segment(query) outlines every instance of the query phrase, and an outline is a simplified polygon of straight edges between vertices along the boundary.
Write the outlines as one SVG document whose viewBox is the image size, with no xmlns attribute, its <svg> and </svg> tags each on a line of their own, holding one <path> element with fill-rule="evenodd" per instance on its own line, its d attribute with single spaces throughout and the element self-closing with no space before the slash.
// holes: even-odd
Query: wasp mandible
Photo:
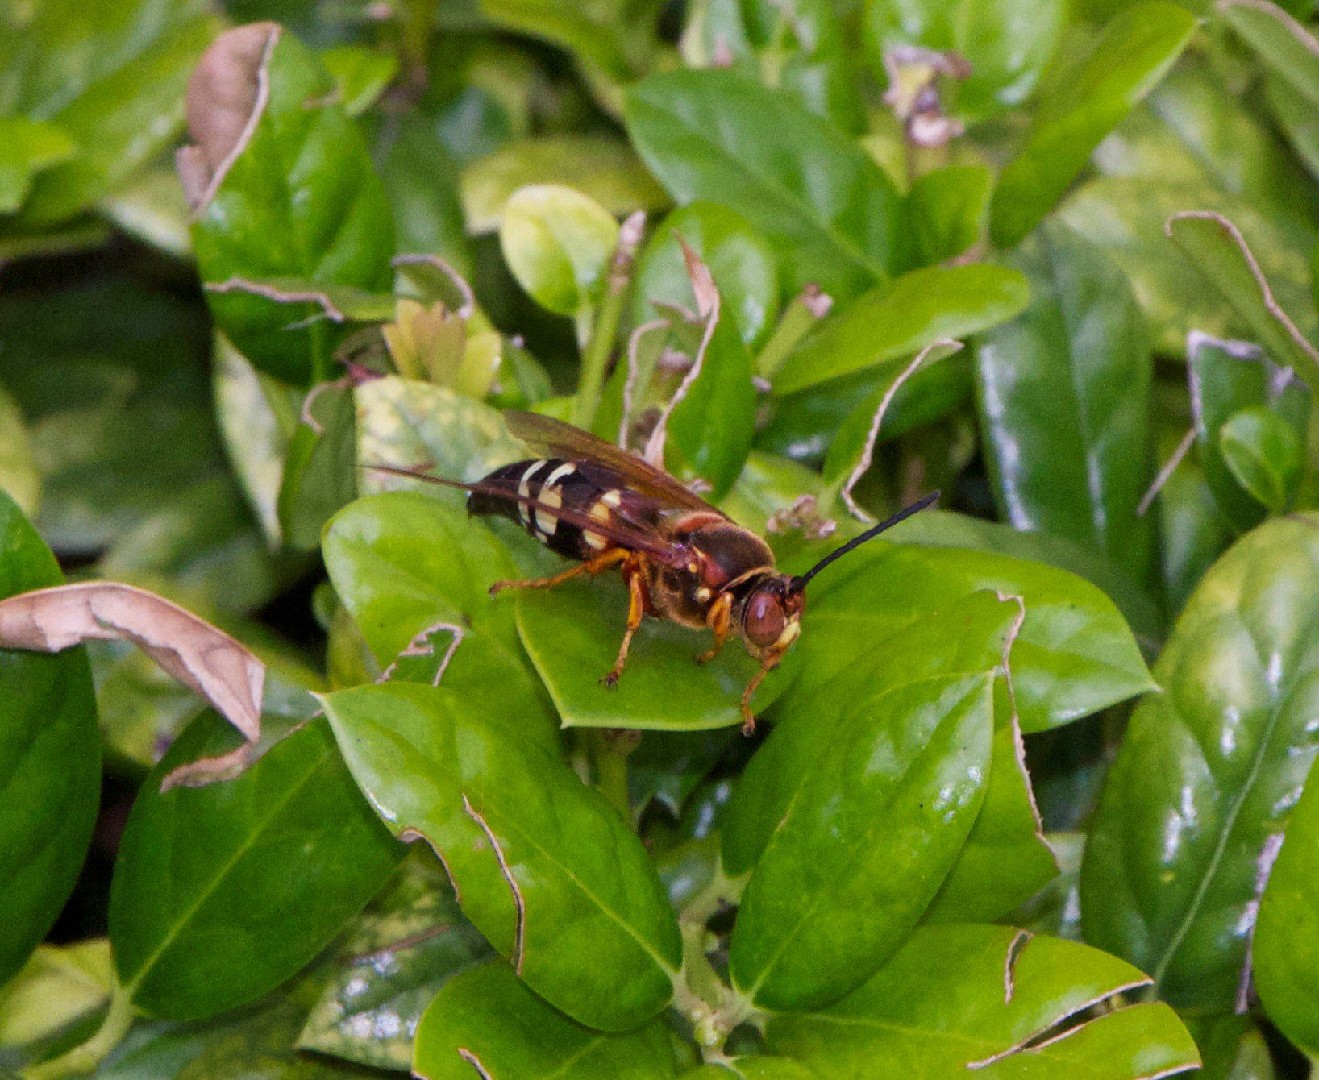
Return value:
<svg viewBox="0 0 1319 1080">
<path fill-rule="evenodd" d="M 829 553 L 801 576 L 776 571 L 773 552 L 762 538 L 740 526 L 667 473 L 581 429 L 538 414 L 509 410 L 504 415 L 510 431 L 541 456 L 501 466 L 476 483 L 464 483 L 385 466 L 371 468 L 467 490 L 469 514 L 502 516 L 514 520 L 543 545 L 578 564 L 550 577 L 495 582 L 490 590 L 550 588 L 576 577 L 619 567 L 629 594 L 627 623 L 614 667 L 600 679 L 608 687 L 616 684 L 625 667 L 633 637 L 647 614 L 688 627 L 713 631 L 714 646 L 695 658 L 699 664 L 714 659 L 734 632 L 761 666 L 743 691 L 741 702 L 744 732 L 754 731 L 751 696 L 800 634 L 807 584 L 824 568 L 853 549 L 934 502 L 940 495 L 934 491 Z"/>
</svg>

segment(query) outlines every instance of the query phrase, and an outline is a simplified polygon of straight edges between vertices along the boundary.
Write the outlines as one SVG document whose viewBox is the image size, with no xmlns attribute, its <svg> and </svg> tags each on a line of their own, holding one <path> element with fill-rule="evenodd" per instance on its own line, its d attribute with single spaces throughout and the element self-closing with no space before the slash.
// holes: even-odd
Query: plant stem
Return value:
<svg viewBox="0 0 1319 1080">
<path fill-rule="evenodd" d="M 596 786 L 627 822 L 631 825 L 632 819 L 628 785 L 627 758 L 639 743 L 639 733 L 628 730 L 600 730 L 593 732 L 592 745 L 596 777 Z"/>
<path fill-rule="evenodd" d="M 589 430 L 599 405 L 606 368 L 616 337 L 637 248 L 640 243 L 645 221 L 644 214 L 638 212 L 627 219 L 620 229 L 618 245 L 611 264 L 603 299 L 595 314 L 589 340 L 584 347 L 578 389 L 574 402 L 573 421 L 576 426 Z M 581 337 L 583 319 L 579 316 L 579 341 Z"/>
</svg>

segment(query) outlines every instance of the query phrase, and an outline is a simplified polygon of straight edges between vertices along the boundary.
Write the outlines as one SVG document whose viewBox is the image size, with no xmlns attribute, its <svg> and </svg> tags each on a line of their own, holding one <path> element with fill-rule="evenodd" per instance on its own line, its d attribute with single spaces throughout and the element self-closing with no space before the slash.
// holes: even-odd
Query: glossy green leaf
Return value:
<svg viewBox="0 0 1319 1080">
<path fill-rule="evenodd" d="M 1094 153 L 1096 167 L 1105 175 L 1143 180 L 1160 187 L 1208 187 L 1224 194 L 1293 233 L 1303 247 L 1306 234 L 1313 238 L 1316 225 L 1315 188 L 1263 116 L 1234 94 L 1206 61 L 1189 57 L 1167 74 L 1142 107 L 1134 111 Z M 1203 209 L 1201 203 L 1186 203 L 1182 209 Z"/>
<path fill-rule="evenodd" d="M 1001 679 L 995 688 L 995 728 L 986 797 L 963 848 L 922 920 L 926 922 L 998 921 L 1058 876 L 1059 863 L 1044 835 L 1032 791 L 1020 731 L 1012 714 L 1007 686 Z"/>
<path fill-rule="evenodd" d="M 77 144 L 65 130 L 54 124 L 21 117 L 0 117 L 0 214 L 12 214 L 18 211 L 30 191 L 35 178 L 41 171 L 68 160 L 77 153 Z"/>
<path fill-rule="evenodd" d="M 1276 1074 L 1267 1040 L 1250 1016 L 1219 1013 L 1206 1015 L 1186 1014 L 1182 1017 L 1200 1049 L 1203 1065 L 1198 1077 L 1202 1080 L 1276 1080 Z"/>
<path fill-rule="evenodd" d="M 1152 974 L 1164 999 L 1181 1006 L 1227 1010 L 1235 1004 L 1262 881 L 1259 860 L 1283 827 L 1316 753 L 1311 731 L 1315 685 L 1309 629 L 1319 608 L 1319 534 L 1310 518 L 1271 520 L 1244 537 L 1211 569 L 1189 601 L 1154 671 L 1165 692 L 1147 698 L 1136 711 L 1104 788 L 1087 847 L 1080 888 L 1086 940 L 1121 954 Z"/>
<path fill-rule="evenodd" d="M 1025 307 L 1030 296 L 1027 281 L 1014 269 L 982 264 L 946 268 L 936 267 L 913 271 L 863 295 L 831 316 L 786 359 L 773 378 L 775 394 L 787 394 L 832 379 L 858 372 L 890 360 L 911 355 L 940 338 L 957 338 L 981 331 L 1013 317 Z"/>
<path fill-rule="evenodd" d="M 875 74 L 882 79 L 887 77 L 883 57 L 897 47 L 917 46 L 940 51 L 954 50 L 969 62 L 972 74 L 953 89 L 954 114 L 973 123 L 1023 103 L 1031 94 L 1057 46 L 1065 21 L 1066 7 L 1057 0 L 960 0 L 952 4 L 929 0 L 867 0 L 864 42 Z"/>
<path fill-rule="evenodd" d="M 345 111 L 351 116 L 357 116 L 365 111 L 378 99 L 398 73 L 399 61 L 396 56 L 361 46 L 343 45 L 330 48 L 319 54 L 319 60 L 334 79 Z"/>
<path fill-rule="evenodd" d="M 773 0 L 703 0 L 689 8 L 682 45 L 689 67 L 729 67 L 799 99 L 810 111 L 831 122 L 837 129 L 855 134 L 865 127 L 849 25 L 832 0 L 796 0 L 790 11 L 777 6 Z"/>
<path fill-rule="evenodd" d="M 1319 107 L 1319 41 L 1303 23 L 1287 11 L 1264 0 L 1228 0 L 1216 6 L 1216 12 L 1253 50 L 1264 65 L 1290 86 L 1295 93 L 1308 100 L 1311 108 Z"/>
<path fill-rule="evenodd" d="M 184 92 L 189 71 L 219 26 L 205 4 L 189 0 L 166 4 L 136 2 L 108 5 L 92 12 L 74 0 L 53 0 L 14 14 L 19 25 L 3 30 L 10 41 L 0 45 L 0 68 L 6 75 L 0 110 L 55 126 L 78 152 L 60 155 L 35 174 L 19 220 L 24 226 L 47 228 L 92 206 L 174 142 L 182 125 Z"/>
<path fill-rule="evenodd" d="M 54 655 L 0 650 L 0 796 L 12 810 L 0 824 L 0 879 L 6 883 L 0 894 L 0 920 L 6 928 L 0 939 L 0 985 L 16 973 L 49 930 L 76 883 L 91 837 L 98 810 L 101 762 L 96 706 L 86 654 L 80 649 Z M 0 491 L 0 598 L 64 582 L 53 556 L 13 501 Z"/>
<path fill-rule="evenodd" d="M 680 204 L 700 199 L 719 202 L 740 213 L 775 243 L 786 292 L 794 293 L 811 281 L 840 301 L 858 294 L 899 268 L 903 247 L 898 195 L 882 172 L 855 144 L 784 95 L 765 88 L 731 71 L 689 70 L 653 75 L 634 86 L 626 96 L 625 113 L 629 134 L 648 167 Z"/>
<path fill-rule="evenodd" d="M 593 200 L 570 188 L 552 185 L 536 185 L 519 189 L 506 203 L 500 231 L 500 244 L 507 264 L 520 285 L 539 305 L 558 314 L 579 316 L 589 310 L 601 288 L 618 243 L 619 226 L 612 216 Z"/>
<path fill-rule="evenodd" d="M 631 0 L 623 5 L 611 0 L 585 0 L 581 4 L 564 5 L 553 0 L 479 0 L 484 15 L 500 26 L 542 38 L 560 46 L 613 79 L 623 80 L 643 70 L 659 5 L 652 0 Z"/>
<path fill-rule="evenodd" d="M 1136 511 L 1154 475 L 1150 415 L 1151 351 L 1144 318 L 1119 269 L 1091 243 L 1067 229 L 1049 225 L 1013 261 L 1031 280 L 1032 306 L 1018 319 L 982 334 L 976 345 L 978 403 L 985 456 L 1001 516 L 1019 530 L 1047 532 L 1098 549 L 1140 583 L 1152 582 L 1155 570 L 1154 522 Z"/>
<path fill-rule="evenodd" d="M 1260 503 L 1275 513 L 1284 511 L 1295 497 L 1303 466 L 1303 449 L 1299 435 L 1285 419 L 1265 407 L 1253 406 L 1234 413 L 1220 429 L 1220 445 L 1224 461 L 1239 484 Z"/>
<path fill-rule="evenodd" d="M 1230 543 L 1234 535 L 1233 529 L 1222 513 L 1199 464 L 1188 460 L 1180 465 L 1161 489 L 1158 500 L 1160 520 L 1162 573 L 1169 612 L 1180 612 L 1196 585 Z"/>
<path fill-rule="evenodd" d="M 212 286 L 238 279 L 253 281 L 288 278 L 379 293 L 389 292 L 394 238 L 388 197 L 372 168 L 364 141 L 336 99 L 334 82 L 313 54 L 288 32 L 276 31 L 262 58 L 260 75 L 268 86 L 267 96 L 255 105 L 255 113 L 213 195 L 200 211 L 192 232 L 198 266 L 203 282 Z M 207 294 L 217 324 L 258 369 L 303 387 L 331 376 L 331 353 L 344 331 L 326 322 L 315 302 L 283 304 L 259 295 L 235 291 Z"/>
<path fill-rule="evenodd" d="M 677 1074 L 668 1029 L 657 1020 L 624 1034 L 606 1034 L 581 1026 L 529 991 L 505 965 L 491 964 L 457 976 L 446 985 L 428 1009 L 417 1032 L 413 1074 L 426 1080 L 468 1080 L 472 1076 L 589 1080 L 606 1077 L 621 1080 L 657 1080 Z"/>
<path fill-rule="evenodd" d="M 920 929 L 876 976 L 849 996 L 823 1010 L 773 1017 L 766 1032 L 770 1050 L 795 1058 L 821 1075 L 846 1079 L 899 1074 L 921 1080 L 961 1075 L 969 1069 L 992 1079 L 1048 1080 L 1058 1077 L 1142 1080 L 1194 1068 L 1200 1061 L 1193 1042 L 1176 1014 L 1163 1003 L 1129 1004 L 1120 996 L 1149 982 L 1137 969 L 1097 950 L 1078 944 L 999 927 L 969 924 Z M 1109 1002 L 1112 1008 L 1076 1017 L 1095 1002 Z"/>
<path fill-rule="evenodd" d="M 928 171 L 914 180 L 906 196 L 907 213 L 913 236 L 916 266 L 925 266 L 945 262 L 967 253 L 983 239 L 987 229 L 990 200 L 995 176 L 988 167 L 980 165 L 952 165 Z"/>
<path fill-rule="evenodd" d="M 258 998 L 305 966 L 379 890 L 402 853 L 359 796 L 325 723 L 313 721 L 275 745 L 237 780 L 160 792 L 160 780 L 170 769 L 199 757 L 234 749 L 236 733 L 213 713 L 205 713 L 185 730 L 143 785 L 126 827 L 116 866 L 110 905 L 110 935 L 120 976 L 138 1007 L 157 1016 L 185 1019 L 214 1015 Z"/>
<path fill-rule="evenodd" d="M 525 738 L 524 717 L 448 689 L 399 683 L 353 688 L 325 696 L 325 709 L 354 776 L 382 817 L 396 833 L 423 836 L 443 858 L 466 915 L 501 953 L 511 958 L 526 985 L 579 1021 L 602 1030 L 627 1030 L 655 1015 L 669 1000 L 681 950 L 677 924 L 641 843 L 599 792 L 585 786 L 557 754 Z"/>
<path fill-rule="evenodd" d="M 694 656 L 710 647 L 710 637 L 667 621 L 649 620 L 640 629 L 632 645 L 626 670 L 614 688 L 606 689 L 599 680 L 612 668 L 626 622 L 627 596 L 615 580 L 567 585 L 547 592 L 525 592 L 516 602 L 518 625 L 524 645 L 552 698 L 564 726 L 692 731 L 741 724 L 740 696 L 759 666 L 737 639 L 731 640 L 716 660 L 698 667 Z M 753 708 L 760 712 L 782 692 L 789 676 L 786 670 L 771 674 L 753 699 Z"/>
<path fill-rule="evenodd" d="M 410 486 L 454 507 L 464 505 L 465 496 L 459 491 L 418 481 L 409 481 L 370 470 L 373 463 L 412 469 L 470 483 L 480 479 L 499 465 L 531 456 L 525 447 L 509 435 L 499 414 L 487 405 L 461 396 L 450 389 L 392 376 L 372 380 L 356 388 L 359 485 L 363 492 L 376 492 Z"/>
<path fill-rule="evenodd" d="M 763 343 L 778 312 L 779 283 L 774 251 L 763 236 L 738 213 L 716 203 L 696 202 L 667 216 L 651 236 L 637 262 L 633 285 L 632 320 L 638 326 L 656 317 L 658 304 L 693 308 L 692 290 L 678 238 L 692 248 L 711 272 L 721 297 L 721 312 L 736 326 L 743 341 L 751 348 Z"/>
<path fill-rule="evenodd" d="M 1319 1051 L 1319 973 L 1319 913 L 1315 885 L 1319 872 L 1316 854 L 1319 849 L 1319 786 L 1308 782 L 1287 821 L 1285 835 L 1270 835 L 1261 856 L 1261 871 L 1269 874 L 1260 902 L 1252 945 L 1253 974 L 1256 988 L 1268 1015 L 1296 1045 L 1312 1055 Z M 1266 863 L 1276 856 L 1270 871 Z"/>
<path fill-rule="evenodd" d="M 493 581 L 518 576 L 512 560 L 483 524 L 469 518 L 465 511 L 412 492 L 395 492 L 360 499 L 336 515 L 326 528 L 323 555 L 332 584 L 383 670 L 430 630 L 432 649 L 449 649 L 455 632 L 462 634 L 442 675 L 444 684 L 519 715 L 526 735 L 549 747 L 555 744 L 554 721 L 535 676 L 518 643 L 511 597 L 491 597 L 486 590 Z"/>
<path fill-rule="evenodd" d="M 719 1065 L 706 1065 L 682 1073 L 679 1080 L 728 1080 L 732 1077 L 742 1080 L 816 1080 L 820 1074 L 789 1058 L 755 1054 L 726 1059 Z"/>
<path fill-rule="evenodd" d="M 1292 302 L 1292 311 L 1278 302 L 1259 262 L 1249 248 L 1247 239 L 1232 221 L 1211 212 L 1197 211 L 1176 215 L 1168 220 L 1167 233 L 1221 296 L 1248 325 L 1276 363 L 1290 367 L 1310 385 L 1319 385 L 1319 351 L 1312 342 L 1319 327 L 1312 304 Z"/>
<path fill-rule="evenodd" d="M 297 1046 L 376 1068 L 407 1070 L 412 1062 L 414 1037 L 423 1013 L 439 989 L 457 973 L 490 958 L 490 950 L 481 935 L 462 917 L 442 868 L 427 849 L 418 849 L 402 864 L 394 882 L 366 910 L 340 946 L 331 977 L 308 1016 L 298 1039 Z"/>
<path fill-rule="evenodd" d="M 531 184 L 550 184 L 570 187 L 593 199 L 612 215 L 621 216 L 637 210 L 661 210 L 668 204 L 668 197 L 625 143 L 596 136 L 562 134 L 512 141 L 464 168 L 461 178 L 461 199 L 468 230 L 478 234 L 496 230 L 503 218 L 507 202 L 517 190 Z"/>
<path fill-rule="evenodd" d="M 1113 601 L 1138 639 L 1157 640 L 1161 635 L 1162 614 L 1150 593 L 1136 584 L 1123 572 L 1092 550 L 1059 538 L 1039 533 L 1022 533 L 1004 524 L 932 508 L 901 523 L 888 535 L 895 542 L 931 547 L 964 548 L 1008 556 L 1029 562 L 1044 563 L 1079 576 L 1097 587 Z"/>
<path fill-rule="evenodd" d="M 106 1013 L 116 981 L 109 943 L 105 938 L 93 938 L 63 946 L 44 944 L 37 949 L 16 976 L 0 987 L 0 1066 L 16 1068 L 50 1059 L 65 1047 L 81 1043 L 93 1035 Z"/>
<path fill-rule="evenodd" d="M 1238 528 L 1249 528 L 1264 518 L 1264 505 L 1249 491 L 1228 462 L 1223 429 L 1229 420 L 1243 410 L 1261 406 L 1274 413 L 1278 421 L 1286 425 L 1298 443 L 1303 435 L 1310 407 L 1308 389 L 1281 371 L 1255 347 L 1243 342 L 1224 342 L 1195 335 L 1188 343 L 1188 367 L 1192 416 L 1196 434 L 1198 458 L 1206 480 L 1223 515 Z M 1239 467 L 1242 446 L 1234 447 Z"/>
<path fill-rule="evenodd" d="M 1041 101 L 1022 152 L 1002 172 L 991 209 L 991 235 L 996 243 L 1005 246 L 1017 243 L 1045 216 L 1084 167 L 1093 149 L 1154 86 L 1182 51 L 1195 28 L 1195 18 L 1185 9 L 1163 0 L 1148 0 L 1123 9 L 1110 21 L 1085 55 L 1076 58 L 1050 82 L 1050 91 Z"/>
<path fill-rule="evenodd" d="M 1111 601 L 1093 585 L 1062 569 L 993 553 L 873 541 L 821 577 L 809 598 L 800 641 L 795 648 L 800 672 L 782 698 L 779 711 L 786 716 L 812 713 L 814 698 L 840 673 L 873 651 L 876 642 L 897 637 L 911 622 L 976 590 L 989 589 L 1025 600 L 1026 616 L 1013 648 L 1014 684 L 1022 729 L 1028 733 L 1058 726 L 1154 688 L 1131 632 Z"/>
<path fill-rule="evenodd" d="M 465 276 L 472 272 L 472 254 L 458 188 L 459 166 L 424 116 L 409 113 L 398 117 L 399 130 L 379 164 L 382 179 L 390 197 L 400 253 L 438 255 Z M 498 215 L 489 228 L 498 226 Z"/>
<path fill-rule="evenodd" d="M 982 592 L 913 628 L 909 637 L 836 682 L 813 715 L 801 715 L 779 725 L 747 769 L 730 809 L 725 838 L 725 864 L 734 875 L 754 865 L 732 935 L 729 963 L 734 985 L 757 1005 L 774 1010 L 817 1007 L 833 1001 L 868 978 L 910 932 L 955 861 L 981 808 L 989 773 L 993 732 L 993 676 L 1019 608 Z M 957 652 L 929 656 L 931 633 L 956 636 Z"/>
</svg>

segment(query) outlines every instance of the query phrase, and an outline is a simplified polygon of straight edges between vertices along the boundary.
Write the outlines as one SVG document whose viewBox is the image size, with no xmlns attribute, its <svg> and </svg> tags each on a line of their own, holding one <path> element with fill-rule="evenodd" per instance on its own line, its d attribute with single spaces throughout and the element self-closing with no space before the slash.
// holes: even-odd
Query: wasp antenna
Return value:
<svg viewBox="0 0 1319 1080">
<path fill-rule="evenodd" d="M 886 520 L 878 523 L 856 537 L 828 553 L 804 574 L 792 579 L 793 591 L 801 591 L 821 570 L 863 544 L 906 519 L 936 503 L 940 496 L 940 491 L 936 490 L 898 511 Z"/>
</svg>

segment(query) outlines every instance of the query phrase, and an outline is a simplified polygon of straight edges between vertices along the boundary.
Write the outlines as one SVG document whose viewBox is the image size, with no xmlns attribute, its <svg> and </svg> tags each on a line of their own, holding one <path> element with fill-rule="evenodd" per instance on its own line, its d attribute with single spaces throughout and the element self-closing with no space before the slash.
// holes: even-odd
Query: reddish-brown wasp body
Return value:
<svg viewBox="0 0 1319 1080">
<path fill-rule="evenodd" d="M 496 582 L 491 593 L 514 588 L 549 588 L 577 576 L 619 567 L 629 592 L 628 621 L 616 662 L 601 681 L 612 686 L 623 672 L 632 638 L 647 614 L 695 629 L 709 628 L 714 634 L 714 647 L 697 657 L 698 663 L 712 659 L 735 632 L 762 666 L 743 692 L 741 703 L 745 731 L 755 727 L 749 699 L 798 636 L 805 605 L 805 586 L 820 569 L 859 544 L 936 500 L 937 491 L 834 551 L 804 575 L 791 577 L 776 570 L 772 550 L 758 535 L 738 525 L 662 470 L 575 427 L 533 413 L 506 412 L 510 431 L 544 456 L 504 465 L 473 485 L 424 476 L 469 491 L 469 513 L 509 517 L 555 552 L 579 563 L 549 578 Z M 412 476 L 407 470 L 383 469 Z"/>
</svg>

